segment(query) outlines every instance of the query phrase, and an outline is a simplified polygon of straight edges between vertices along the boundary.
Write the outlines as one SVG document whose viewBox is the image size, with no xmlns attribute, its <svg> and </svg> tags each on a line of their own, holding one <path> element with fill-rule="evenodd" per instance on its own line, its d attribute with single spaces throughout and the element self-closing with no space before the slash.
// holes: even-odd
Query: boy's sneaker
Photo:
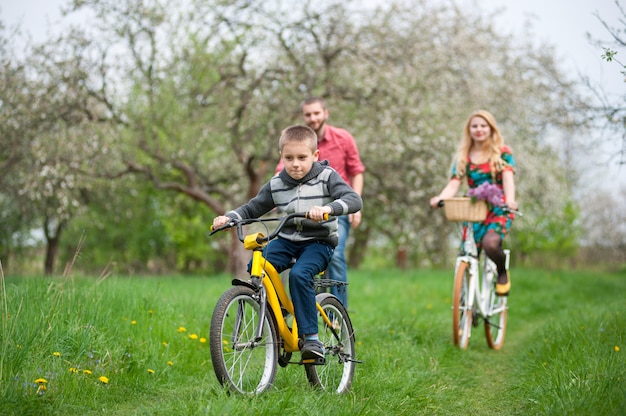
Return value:
<svg viewBox="0 0 626 416">
<path fill-rule="evenodd" d="M 301 357 L 303 363 L 312 364 L 325 364 L 324 345 L 318 340 L 309 340 L 305 341 L 301 350 Z"/>
</svg>

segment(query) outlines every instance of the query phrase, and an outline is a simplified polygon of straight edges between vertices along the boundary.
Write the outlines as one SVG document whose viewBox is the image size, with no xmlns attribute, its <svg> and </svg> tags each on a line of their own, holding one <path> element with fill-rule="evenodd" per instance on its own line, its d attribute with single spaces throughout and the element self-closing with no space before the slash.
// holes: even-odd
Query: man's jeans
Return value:
<svg viewBox="0 0 626 416">
<path fill-rule="evenodd" d="M 333 256 L 327 270 L 327 277 L 330 279 L 342 282 L 347 283 L 347 265 L 345 251 L 350 229 L 350 225 L 348 215 L 338 217 L 338 244 L 335 248 Z M 342 285 L 340 286 L 331 286 L 331 293 L 337 297 L 342 303 L 347 310 L 348 303 L 347 294 L 347 285 Z"/>
</svg>

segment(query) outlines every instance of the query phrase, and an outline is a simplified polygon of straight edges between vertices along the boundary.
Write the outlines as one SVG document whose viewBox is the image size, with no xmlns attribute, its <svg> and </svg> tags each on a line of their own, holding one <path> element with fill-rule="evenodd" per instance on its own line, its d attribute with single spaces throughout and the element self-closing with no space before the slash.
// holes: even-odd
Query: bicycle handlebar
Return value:
<svg viewBox="0 0 626 416">
<path fill-rule="evenodd" d="M 282 217 L 268 218 L 233 219 L 232 219 L 224 225 L 216 229 L 210 226 L 211 231 L 209 235 L 210 236 L 216 233 L 236 226 L 238 239 L 242 242 L 244 242 L 243 226 L 249 224 L 257 222 L 265 222 L 280 221 L 275 230 L 267 236 L 265 236 L 256 240 L 259 244 L 270 241 L 276 237 L 289 220 L 296 218 L 305 218 L 309 219 L 309 212 L 302 213 L 292 213 Z M 324 213 L 324 220 L 328 220 L 330 214 Z"/>
</svg>

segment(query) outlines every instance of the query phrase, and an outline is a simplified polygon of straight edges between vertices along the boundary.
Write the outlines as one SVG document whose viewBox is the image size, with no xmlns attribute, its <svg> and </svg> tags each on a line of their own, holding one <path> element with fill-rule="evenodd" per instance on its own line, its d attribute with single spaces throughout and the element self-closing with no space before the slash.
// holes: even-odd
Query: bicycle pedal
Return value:
<svg viewBox="0 0 626 416">
<path fill-rule="evenodd" d="M 300 363 L 300 364 L 315 365 L 325 365 L 326 361 L 325 358 L 321 357 L 316 357 L 318 358 L 302 359 Z"/>
</svg>

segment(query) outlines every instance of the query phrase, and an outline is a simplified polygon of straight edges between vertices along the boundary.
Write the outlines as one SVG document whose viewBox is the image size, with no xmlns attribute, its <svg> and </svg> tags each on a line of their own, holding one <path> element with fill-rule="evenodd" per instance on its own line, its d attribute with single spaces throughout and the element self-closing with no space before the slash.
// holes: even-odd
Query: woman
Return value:
<svg viewBox="0 0 626 416">
<path fill-rule="evenodd" d="M 469 188 L 475 188 L 486 182 L 497 185 L 503 192 L 503 201 L 510 209 L 517 210 L 518 206 L 515 197 L 514 170 L 515 164 L 511 149 L 506 146 L 492 114 L 484 110 L 477 110 L 467 119 L 462 138 L 452 169 L 450 181 L 440 194 L 430 199 L 430 205 L 435 209 L 438 205 L 439 201 L 454 197 L 460 189 L 461 183 L 466 177 Z M 474 234 L 478 247 L 483 249 L 487 255 L 497 266 L 498 274 L 496 285 L 496 295 L 501 296 L 508 296 L 510 290 L 511 282 L 505 267 L 506 256 L 502 247 L 502 243 L 514 217 L 514 213 L 505 213 L 500 206 L 489 204 L 489 210 L 485 222 L 474 224 Z"/>
</svg>

